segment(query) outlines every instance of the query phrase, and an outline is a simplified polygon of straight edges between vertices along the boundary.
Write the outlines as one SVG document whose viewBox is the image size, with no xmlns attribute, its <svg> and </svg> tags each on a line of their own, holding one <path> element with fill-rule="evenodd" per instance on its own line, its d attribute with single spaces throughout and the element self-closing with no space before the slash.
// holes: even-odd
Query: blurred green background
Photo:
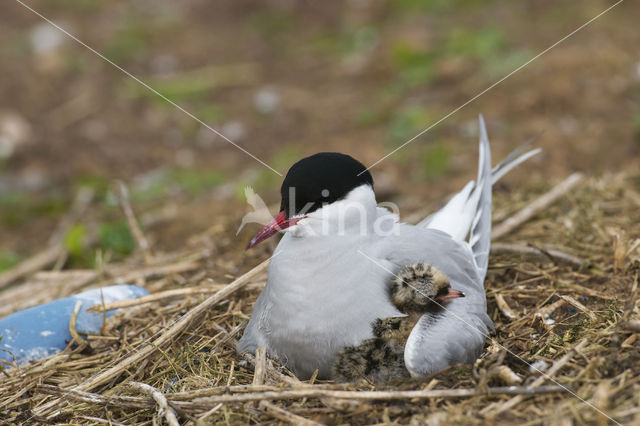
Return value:
<svg viewBox="0 0 640 426">
<path fill-rule="evenodd" d="M 25 2 L 282 173 L 300 157 L 319 151 L 335 150 L 350 153 L 368 166 L 614 3 L 610 1 L 399 0 L 395 1 L 223 1 L 185 0 L 177 1 L 32 0 Z M 246 209 L 242 196 L 244 185 L 252 185 L 268 203 L 278 202 L 279 177 L 13 0 L 0 4 L 0 272 L 43 249 L 80 187 L 92 187 L 96 199 L 83 223 L 75 225 L 62 237 L 76 264 L 91 265 L 96 253 L 84 250 L 91 234 L 94 250 L 117 257 L 127 255 L 135 246 L 112 193 L 114 178 L 128 183 L 134 208 L 158 247 L 178 247 L 188 236 L 223 222 L 232 235 Z M 495 161 L 539 131 L 546 131 L 535 143 L 545 150 L 496 190 L 523 185 L 543 185 L 578 170 L 594 174 L 638 169 L 640 141 L 640 9 L 635 1 L 626 1 L 372 169 L 381 198 L 393 199 L 408 209 L 436 203 L 476 174 L 477 114 L 482 112 L 487 120 Z M 248 235 L 243 232 L 236 245 L 242 248 Z"/>
</svg>

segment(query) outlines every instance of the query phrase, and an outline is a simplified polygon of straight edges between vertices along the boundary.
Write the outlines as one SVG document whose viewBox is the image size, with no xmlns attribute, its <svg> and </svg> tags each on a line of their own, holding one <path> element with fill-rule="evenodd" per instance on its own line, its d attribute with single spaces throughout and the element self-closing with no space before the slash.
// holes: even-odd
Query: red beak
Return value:
<svg viewBox="0 0 640 426">
<path fill-rule="evenodd" d="M 465 297 L 465 295 L 463 292 L 449 288 L 448 292 L 446 294 L 439 296 L 435 297 L 436 301 L 446 301 L 461 297 Z"/>
<path fill-rule="evenodd" d="M 298 222 L 306 217 L 302 217 L 290 219 L 287 219 L 284 211 L 282 211 L 270 222 L 250 241 L 245 250 L 249 249 L 279 232 L 298 223 Z"/>
</svg>

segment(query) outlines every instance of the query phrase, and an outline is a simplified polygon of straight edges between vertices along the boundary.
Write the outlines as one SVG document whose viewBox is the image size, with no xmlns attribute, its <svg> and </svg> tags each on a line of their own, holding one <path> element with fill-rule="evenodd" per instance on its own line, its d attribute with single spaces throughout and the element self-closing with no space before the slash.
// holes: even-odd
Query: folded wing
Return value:
<svg viewBox="0 0 640 426">
<path fill-rule="evenodd" d="M 452 288 L 466 292 L 466 297 L 453 300 L 441 312 L 424 314 L 411 332 L 405 347 L 405 363 L 412 376 L 423 376 L 440 370 L 455 363 L 471 363 L 480 355 L 489 330 L 494 325 L 486 313 L 486 298 L 483 284 L 486 274 L 490 249 L 492 185 L 513 168 L 540 152 L 540 148 L 524 152 L 530 141 L 518 148 L 492 169 L 489 142 L 483 117 L 480 116 L 479 166 L 477 182 L 471 181 L 441 209 L 419 223 L 417 227 L 431 233 L 428 239 L 428 246 L 420 251 L 426 258 L 421 260 L 430 263 L 442 270 L 450 280 Z M 393 263 L 400 264 L 405 261 L 401 256 L 394 256 Z"/>
</svg>

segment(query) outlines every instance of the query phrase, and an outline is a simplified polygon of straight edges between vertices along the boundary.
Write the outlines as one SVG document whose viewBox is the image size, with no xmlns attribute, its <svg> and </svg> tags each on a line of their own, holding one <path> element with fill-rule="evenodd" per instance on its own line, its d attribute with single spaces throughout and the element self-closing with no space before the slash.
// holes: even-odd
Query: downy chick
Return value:
<svg viewBox="0 0 640 426">
<path fill-rule="evenodd" d="M 378 319 L 372 324 L 373 338 L 364 340 L 360 345 L 344 347 L 338 354 L 333 364 L 332 373 L 334 380 L 343 382 L 367 379 L 377 384 L 383 384 L 394 378 L 409 377 L 409 373 L 405 366 L 404 357 L 405 344 L 413 328 L 422 315 L 429 312 L 435 313 L 443 309 L 446 301 L 460 297 L 464 297 L 464 293 L 451 289 L 449 279 L 438 269 L 423 262 L 402 267 L 388 284 L 389 297 L 394 306 L 407 316 Z"/>
</svg>

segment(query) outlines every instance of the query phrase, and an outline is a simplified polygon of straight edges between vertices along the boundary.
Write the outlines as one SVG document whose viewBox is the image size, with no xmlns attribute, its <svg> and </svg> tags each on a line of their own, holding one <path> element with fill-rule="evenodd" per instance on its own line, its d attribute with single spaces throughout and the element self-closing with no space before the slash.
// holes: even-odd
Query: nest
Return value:
<svg viewBox="0 0 640 426">
<path fill-rule="evenodd" d="M 140 250 L 128 260 L 92 270 L 37 271 L 61 254 L 57 245 L 0 276 L 1 299 L 0 315 L 88 288 L 126 282 L 144 285 L 152 293 L 142 298 L 113 303 L 98 309 L 123 308 L 107 320 L 100 335 L 76 335 L 64 351 L 30 364 L 0 366 L 0 419 L 6 423 L 46 422 L 130 424 L 167 423 L 294 423 L 317 424 L 398 422 L 480 424 L 489 421 L 512 424 L 633 422 L 639 420 L 640 360 L 638 288 L 640 233 L 640 177 L 618 174 L 591 180 L 576 175 L 554 187 L 513 194 L 496 193 L 494 241 L 486 285 L 489 312 L 496 324 L 496 331 L 488 340 L 483 356 L 473 365 L 457 365 L 426 378 L 402 380 L 381 388 L 368 383 L 348 384 L 299 380 L 259 350 L 255 357 L 236 354 L 235 347 L 266 278 L 268 261 L 258 263 L 216 245 L 227 231 L 219 225 L 190 240 L 182 252 L 152 255 L 125 199 L 123 206 Z M 233 277 L 220 274 L 220 262 L 232 263 L 245 274 Z"/>
</svg>

